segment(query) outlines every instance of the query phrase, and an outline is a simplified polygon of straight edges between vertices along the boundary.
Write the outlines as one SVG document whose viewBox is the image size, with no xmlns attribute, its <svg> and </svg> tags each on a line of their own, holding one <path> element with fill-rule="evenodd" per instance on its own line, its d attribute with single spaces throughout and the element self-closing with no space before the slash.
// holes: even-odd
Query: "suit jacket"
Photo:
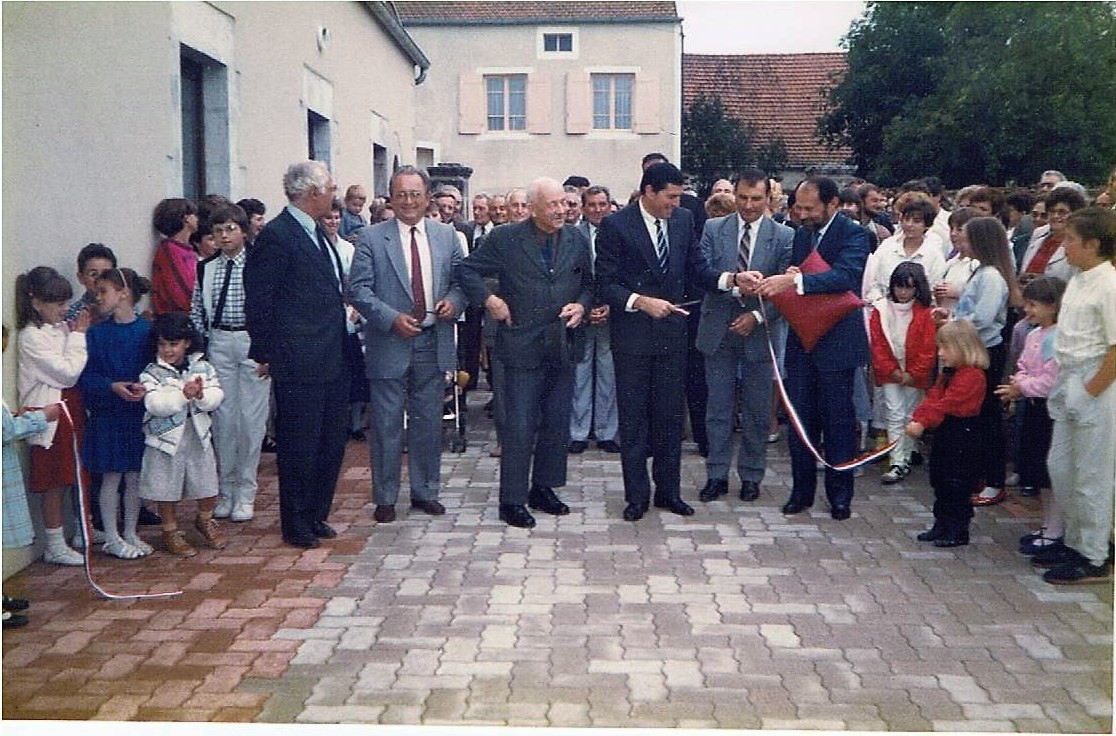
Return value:
<svg viewBox="0 0 1116 736">
<path fill-rule="evenodd" d="M 596 239 L 596 270 L 600 300 L 610 306 L 611 343 L 614 353 L 654 356 L 665 352 L 686 351 L 686 318 L 675 313 L 662 319 L 654 319 L 641 311 L 627 312 L 627 303 L 633 293 L 679 303 L 685 300 L 687 280 L 702 273 L 702 256 L 695 236 L 690 212 L 680 206 L 675 208 L 668 222 L 669 259 L 666 274 L 661 270 L 655 248 L 644 222 L 638 201 L 602 220 Z"/>
<path fill-rule="evenodd" d="M 724 272 L 736 272 L 739 268 L 738 237 L 739 219 L 736 215 L 707 220 L 700 243 L 706 271 L 698 278 L 705 291 L 695 345 L 703 354 L 711 354 L 719 348 L 727 335 L 729 324 L 743 312 L 762 311 L 768 329 L 782 317 L 774 306 L 766 302 L 761 306 L 758 296 L 737 297 L 728 292 L 719 290 L 717 283 Z M 794 231 L 765 216 L 759 218 L 748 270 L 760 271 L 766 276 L 784 273 L 790 264 Z M 757 328 L 744 341 L 746 359 L 750 361 L 769 361 L 765 330 Z"/>
<path fill-rule="evenodd" d="M 492 292 L 484 277 L 498 278 L 500 296 L 508 303 L 513 325 L 501 323 L 497 326 L 495 342 L 497 353 L 508 368 L 537 368 L 557 358 L 565 362 L 578 362 L 584 351 L 584 327 L 593 296 L 593 284 L 588 242 L 573 226 L 565 225 L 558 231 L 553 269 L 547 270 L 543 261 L 533 220 L 529 219 L 519 223 L 498 226 L 483 238 L 482 245 L 461 262 L 459 280 L 472 305 L 481 306 Z M 580 302 L 587 314 L 575 330 L 566 329 L 557 316 L 565 304 Z"/>
<path fill-rule="evenodd" d="M 365 359 L 367 377 L 374 379 L 390 379 L 402 377 L 411 363 L 411 341 L 392 332 L 393 321 L 402 313 L 411 313 L 414 307 L 410 273 L 404 249 L 411 246 L 402 242 L 397 221 L 390 219 L 363 230 L 357 240 L 349 281 L 349 300 L 365 319 Z M 425 230 L 430 250 L 432 274 L 432 293 L 427 295 L 428 310 L 443 298 L 452 303 L 459 315 L 464 310 L 465 297 L 456 280 L 455 271 L 463 256 L 454 227 L 427 219 Z M 456 358 L 453 322 L 437 319 L 435 325 L 439 370 L 450 371 L 455 370 Z"/>
<path fill-rule="evenodd" d="M 249 252 L 244 274 L 246 295 L 245 306 L 246 320 L 251 342 L 249 357 L 260 363 L 268 363 L 270 373 L 276 380 L 306 383 L 322 383 L 336 381 L 348 374 L 344 353 L 346 326 L 345 308 L 335 269 L 341 264 L 335 250 L 330 246 L 331 264 L 295 218 L 285 209 L 271 220 L 259 234 Z"/>
<path fill-rule="evenodd" d="M 804 294 L 860 292 L 865 266 L 870 251 L 868 231 L 847 217 L 836 215 L 818 245 L 818 253 L 829 265 L 831 270 L 820 274 L 803 274 Z M 863 311 L 857 308 L 847 315 L 822 336 L 810 354 L 819 371 L 844 370 L 867 364 L 869 359 L 867 335 Z M 796 233 L 793 244 L 792 265 L 800 265 L 811 252 L 812 230 L 802 226 Z M 788 331 L 787 358 L 806 353 L 793 328 Z"/>
</svg>

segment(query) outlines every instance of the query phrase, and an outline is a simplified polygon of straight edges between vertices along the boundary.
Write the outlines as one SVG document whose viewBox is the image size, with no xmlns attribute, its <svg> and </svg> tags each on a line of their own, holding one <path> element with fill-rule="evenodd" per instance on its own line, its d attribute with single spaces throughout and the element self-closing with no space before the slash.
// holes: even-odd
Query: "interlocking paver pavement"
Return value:
<svg viewBox="0 0 1116 736">
<path fill-rule="evenodd" d="M 229 525 L 230 546 L 184 561 L 159 553 L 144 561 L 124 561 L 95 556 L 102 582 L 122 593 L 182 588 L 181 597 L 141 601 L 105 601 L 85 585 L 81 570 L 36 564 L 5 582 L 5 593 L 32 597 L 32 625 L 3 635 L 3 717 L 9 719 L 199 720 L 286 723 L 344 723 L 955 731 L 1110 732 L 1112 725 L 1112 587 L 1048 587 L 1015 550 L 1015 540 L 1039 516 L 1036 501 L 1020 498 L 977 512 L 970 547 L 939 551 L 912 538 L 930 522 L 931 492 L 921 469 L 898 486 L 880 487 L 875 467 L 858 480 L 852 520 L 833 522 L 821 497 L 813 511 L 790 518 L 779 513 L 790 478 L 784 441 L 771 446 L 771 466 L 759 501 L 744 505 L 733 493 L 685 518 L 651 512 L 639 523 L 623 522 L 619 458 L 593 449 L 570 458 L 569 484 L 560 494 L 574 511 L 564 518 L 539 515 L 535 530 L 512 529 L 496 520 L 497 459 L 488 457 L 491 427 L 480 419 L 484 393 L 473 395 L 468 451 L 443 456 L 443 518 L 402 509 L 399 521 L 381 526 L 372 521 L 366 444 L 350 443 L 333 517 L 340 536 L 309 552 L 285 547 L 279 540 L 274 457 L 264 456 L 258 517 L 248 524 Z M 703 462 L 690 447 L 684 457 L 684 495 L 692 500 L 704 480 Z"/>
</svg>

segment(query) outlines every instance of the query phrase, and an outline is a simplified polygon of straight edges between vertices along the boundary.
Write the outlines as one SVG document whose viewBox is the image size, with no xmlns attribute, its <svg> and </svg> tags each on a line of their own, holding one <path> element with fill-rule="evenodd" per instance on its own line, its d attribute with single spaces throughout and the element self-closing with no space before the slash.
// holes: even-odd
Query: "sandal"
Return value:
<svg viewBox="0 0 1116 736">
<path fill-rule="evenodd" d="M 106 541 L 102 547 L 102 551 L 117 558 L 131 560 L 144 556 L 140 549 L 121 538 L 119 537 Z"/>
</svg>

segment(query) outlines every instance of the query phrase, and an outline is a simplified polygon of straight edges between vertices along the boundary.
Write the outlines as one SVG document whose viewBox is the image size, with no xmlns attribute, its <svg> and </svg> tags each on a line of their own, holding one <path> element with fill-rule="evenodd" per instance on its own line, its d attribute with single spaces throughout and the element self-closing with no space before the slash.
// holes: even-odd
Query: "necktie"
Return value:
<svg viewBox="0 0 1116 736">
<path fill-rule="evenodd" d="M 739 262 L 741 271 L 745 271 L 749 270 L 751 250 L 750 237 L 751 223 L 745 222 L 744 228 L 739 245 Z"/>
<path fill-rule="evenodd" d="M 547 235 L 541 247 L 541 254 L 546 270 L 549 272 L 553 270 L 552 265 L 553 258 L 552 235 Z"/>
<path fill-rule="evenodd" d="M 667 271 L 669 251 L 666 234 L 662 226 L 662 222 L 659 218 L 655 220 L 657 237 L 656 248 L 659 264 L 661 269 L 664 273 Z"/>
<path fill-rule="evenodd" d="M 220 326 L 224 308 L 230 284 L 234 264 L 232 260 L 227 260 L 225 274 L 217 303 L 213 314 L 212 325 L 214 327 Z"/>
<path fill-rule="evenodd" d="M 816 249 L 820 241 L 821 237 L 821 231 L 814 231 L 811 236 L 811 245 L 813 249 Z"/>
<path fill-rule="evenodd" d="M 426 300 L 422 274 L 422 267 L 416 235 L 417 229 L 413 225 L 410 229 L 411 273 L 411 282 L 414 305 L 412 316 L 419 322 L 424 321 L 426 316 Z"/>
</svg>

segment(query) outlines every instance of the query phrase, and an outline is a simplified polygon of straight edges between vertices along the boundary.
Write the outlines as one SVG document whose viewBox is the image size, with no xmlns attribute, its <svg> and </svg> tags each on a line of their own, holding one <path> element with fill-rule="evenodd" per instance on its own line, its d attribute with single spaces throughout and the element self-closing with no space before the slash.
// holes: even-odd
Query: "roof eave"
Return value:
<svg viewBox="0 0 1116 736">
<path fill-rule="evenodd" d="M 415 84 L 420 84 L 424 81 L 431 62 L 407 31 L 390 3 L 381 1 L 365 1 L 364 5 L 376 20 L 384 29 L 403 53 L 407 55 L 415 66 L 419 68 L 419 73 L 416 77 Z"/>
</svg>

